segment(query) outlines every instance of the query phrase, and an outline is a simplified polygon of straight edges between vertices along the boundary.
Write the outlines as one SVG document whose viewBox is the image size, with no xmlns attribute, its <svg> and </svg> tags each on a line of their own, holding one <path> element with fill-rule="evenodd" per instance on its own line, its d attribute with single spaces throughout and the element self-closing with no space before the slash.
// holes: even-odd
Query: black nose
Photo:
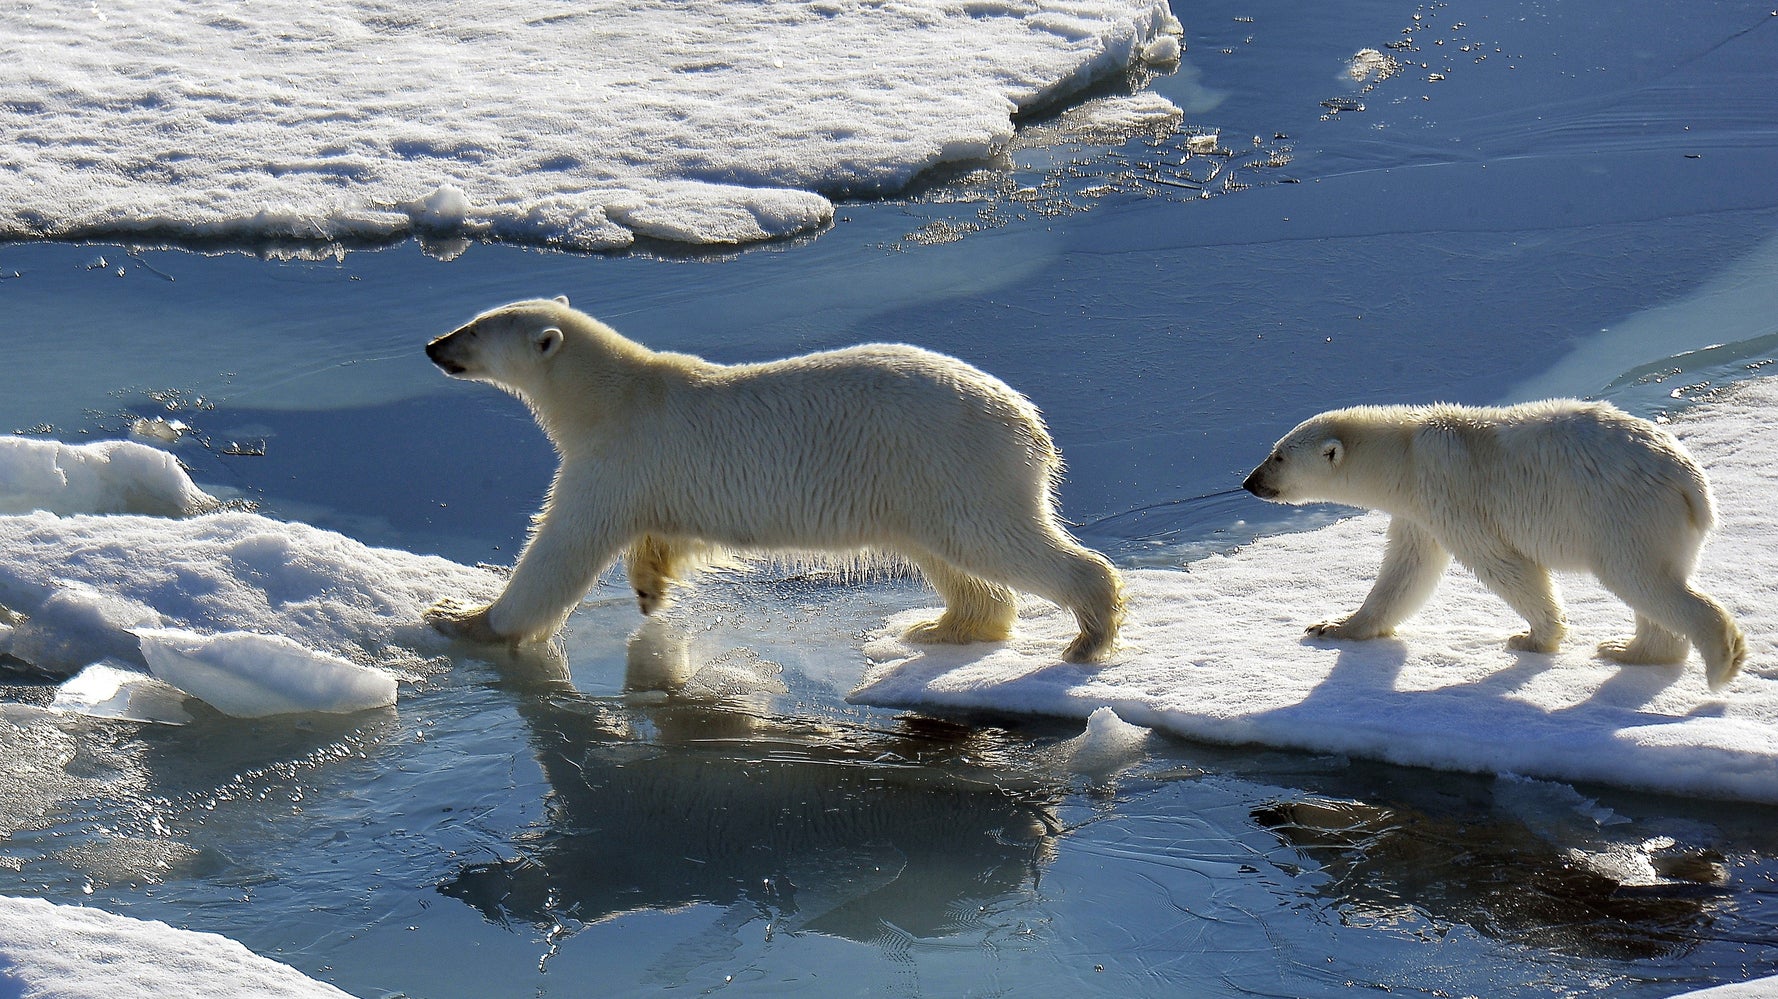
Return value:
<svg viewBox="0 0 1778 999">
<path fill-rule="evenodd" d="M 434 363 L 438 364 L 444 338 L 441 337 L 432 341 L 427 344 L 425 349 L 428 356 Z"/>
<path fill-rule="evenodd" d="M 1242 488 L 1261 499 L 1274 499 L 1278 494 L 1276 490 L 1266 485 L 1260 481 L 1260 473 L 1257 469 L 1246 477 L 1242 484 Z"/>
</svg>

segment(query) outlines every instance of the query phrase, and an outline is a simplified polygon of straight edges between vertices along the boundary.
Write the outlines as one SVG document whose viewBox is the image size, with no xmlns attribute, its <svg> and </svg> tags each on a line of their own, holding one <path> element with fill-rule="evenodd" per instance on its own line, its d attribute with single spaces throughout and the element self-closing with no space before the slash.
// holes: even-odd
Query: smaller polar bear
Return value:
<svg viewBox="0 0 1778 999">
<path fill-rule="evenodd" d="M 1550 578 L 1549 570 L 1588 570 L 1635 612 L 1634 636 L 1601 643 L 1598 654 L 1624 663 L 1682 663 L 1691 645 L 1701 652 L 1710 689 L 1720 689 L 1734 678 L 1746 658 L 1745 637 L 1723 607 L 1688 583 L 1701 547 L 1715 520 L 1707 478 L 1678 441 L 1658 426 L 1603 403 L 1554 400 L 1501 408 L 1369 406 L 1326 412 L 1306 420 L 1284 437 L 1242 485 L 1257 497 L 1287 503 L 1327 501 L 1380 510 L 1391 514 L 1386 549 L 1376 583 L 1357 612 L 1307 628 L 1320 637 L 1367 639 L 1389 634 L 1428 599 L 1453 555 L 1529 622 L 1529 632 L 1511 637 L 1509 648 L 1546 653 L 1556 650 L 1566 631 L 1565 618 Z"/>
<path fill-rule="evenodd" d="M 444 600 L 426 615 L 440 630 L 473 640 L 519 642 L 550 638 L 605 567 L 622 554 L 643 614 L 665 605 L 671 583 L 729 550 L 845 552 L 882 549 L 906 556 L 945 599 L 944 614 L 909 630 L 911 640 L 953 644 L 1009 638 L 1016 613 L 1015 589 L 1037 594 L 1074 611 L 1080 632 L 1063 654 L 1072 662 L 1102 661 L 1113 649 L 1123 612 L 1122 579 L 1105 557 L 1080 545 L 1058 522 L 1052 503 L 1062 461 L 1034 405 L 1003 382 L 954 358 L 906 345 L 868 345 L 759 364 L 723 365 L 638 345 L 560 299 L 518 302 L 489 312 L 427 345 L 428 356 L 450 376 L 488 382 L 519 396 L 529 407 L 561 457 L 554 483 L 502 594 L 489 606 L 468 609 Z"/>
</svg>

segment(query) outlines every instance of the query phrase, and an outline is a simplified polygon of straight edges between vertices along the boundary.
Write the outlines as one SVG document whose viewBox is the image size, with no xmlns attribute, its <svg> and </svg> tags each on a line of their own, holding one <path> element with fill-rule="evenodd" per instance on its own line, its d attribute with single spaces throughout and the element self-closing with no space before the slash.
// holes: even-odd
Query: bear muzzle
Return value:
<svg viewBox="0 0 1778 999">
<path fill-rule="evenodd" d="M 1262 469 L 1256 469 L 1246 477 L 1242 484 L 1242 488 L 1259 498 L 1267 500 L 1274 500 L 1278 498 L 1280 492 L 1262 479 Z"/>
<path fill-rule="evenodd" d="M 439 337 L 429 342 L 425 349 L 430 360 L 448 375 L 459 376 L 468 371 L 467 367 L 456 359 L 453 341 L 462 331 L 461 329 Z"/>
</svg>

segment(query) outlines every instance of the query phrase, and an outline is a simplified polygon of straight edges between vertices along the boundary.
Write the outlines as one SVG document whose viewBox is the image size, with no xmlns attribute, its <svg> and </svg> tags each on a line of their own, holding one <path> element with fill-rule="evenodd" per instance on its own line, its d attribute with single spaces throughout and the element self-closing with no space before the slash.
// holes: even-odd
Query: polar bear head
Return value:
<svg viewBox="0 0 1778 999">
<path fill-rule="evenodd" d="M 467 324 L 426 344 L 427 356 L 450 377 L 489 382 L 524 396 L 532 396 L 541 376 L 562 349 L 567 337 L 563 330 L 576 315 L 566 297 L 518 302 L 481 314 Z"/>
<path fill-rule="evenodd" d="M 1377 509 L 1391 509 L 1401 498 L 1414 464 L 1414 436 L 1425 410 L 1408 406 L 1361 406 L 1321 413 L 1300 424 L 1276 443 L 1269 456 L 1243 482 L 1244 489 L 1263 499 L 1292 504 L 1323 501 Z"/>
</svg>

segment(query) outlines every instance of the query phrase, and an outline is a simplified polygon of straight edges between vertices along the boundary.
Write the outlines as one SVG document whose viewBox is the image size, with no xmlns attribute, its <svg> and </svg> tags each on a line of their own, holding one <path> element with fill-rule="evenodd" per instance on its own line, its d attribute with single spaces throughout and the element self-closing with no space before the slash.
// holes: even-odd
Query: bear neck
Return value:
<svg viewBox="0 0 1778 999">
<path fill-rule="evenodd" d="M 1414 518 L 1421 514 L 1421 505 L 1414 485 L 1416 462 L 1412 448 L 1413 428 L 1405 425 L 1393 426 L 1371 427 L 1362 439 L 1355 433 L 1344 434 L 1348 444 L 1345 461 L 1338 478 L 1338 495 L 1327 497 L 1337 502 Z"/>
<path fill-rule="evenodd" d="M 633 421 L 643 414 L 638 401 L 659 398 L 695 366 L 717 367 L 699 359 L 655 352 L 594 321 L 570 329 L 564 324 L 568 337 L 555 360 L 535 385 L 521 396 L 560 456 L 607 451 L 614 443 L 625 444 L 637 432 Z"/>
</svg>

